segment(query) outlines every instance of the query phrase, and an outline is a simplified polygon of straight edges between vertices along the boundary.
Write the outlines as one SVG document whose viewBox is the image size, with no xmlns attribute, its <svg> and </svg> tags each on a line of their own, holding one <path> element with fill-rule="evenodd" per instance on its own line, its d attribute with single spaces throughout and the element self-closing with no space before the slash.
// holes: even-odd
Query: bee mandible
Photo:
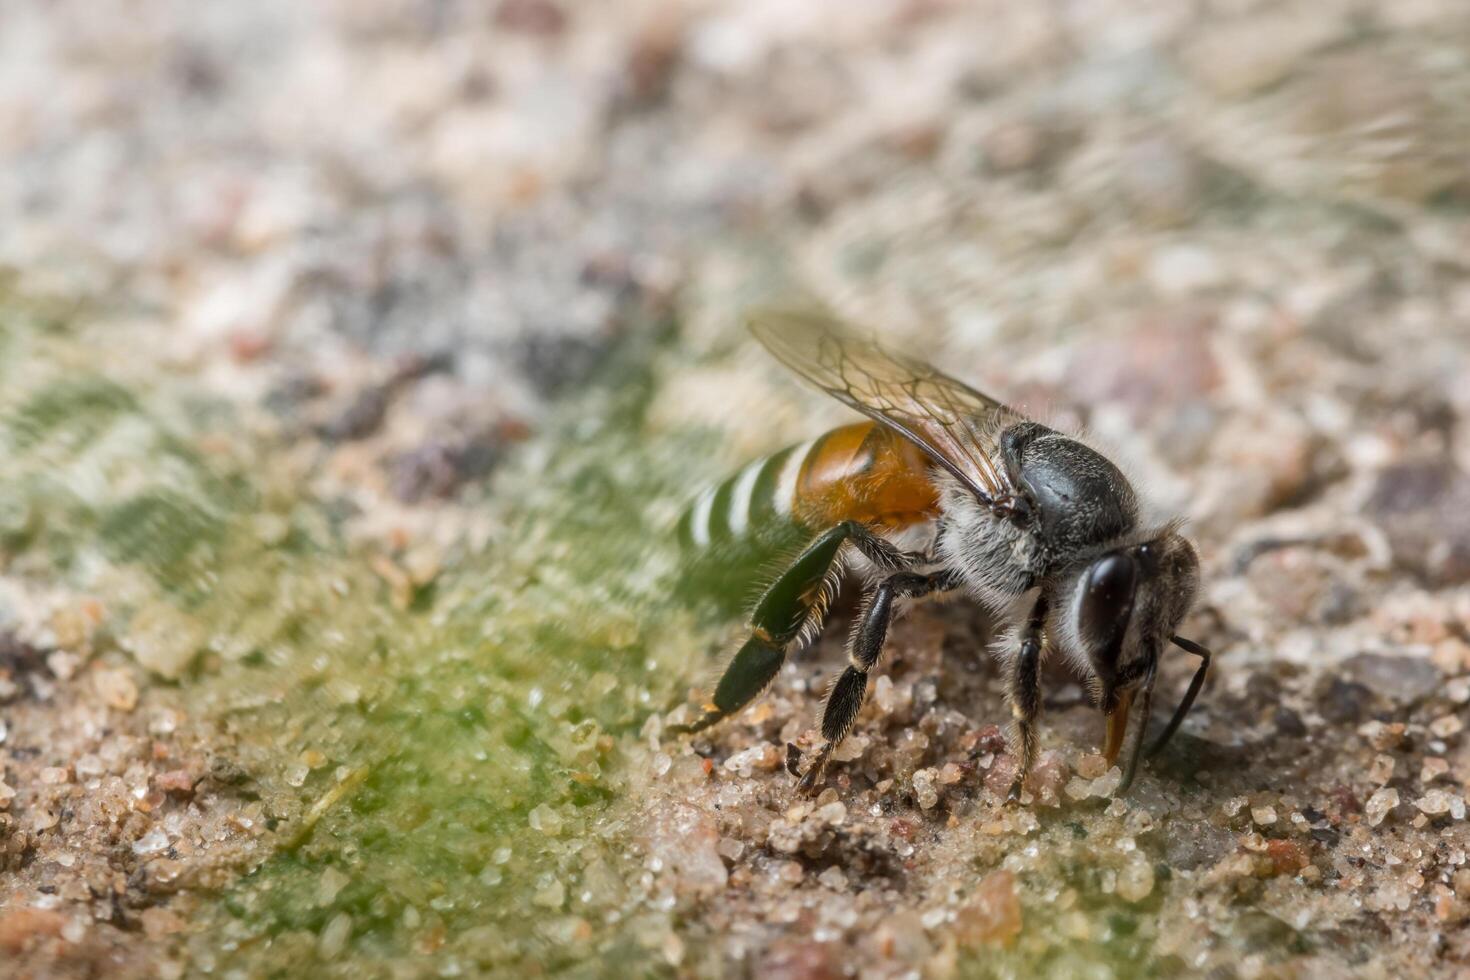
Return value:
<svg viewBox="0 0 1470 980">
<path fill-rule="evenodd" d="M 1206 679 L 1211 651 L 1175 633 L 1194 602 L 1200 577 L 1197 553 L 1176 522 L 1142 524 L 1138 495 L 1117 465 L 1082 441 L 1044 426 L 924 363 L 869 342 L 826 313 L 768 309 L 751 315 L 750 330 L 775 357 L 806 380 L 867 417 L 753 463 L 696 499 L 679 522 L 682 541 L 696 552 L 777 526 L 803 535 L 808 543 L 754 604 L 748 637 L 726 668 L 701 716 L 676 731 L 699 732 L 742 709 L 772 682 L 787 657 L 817 637 L 844 572 L 856 572 L 866 587 L 848 645 L 848 663 L 827 694 L 821 725 L 823 743 L 798 781 L 805 793 L 819 786 L 834 751 L 853 727 L 897 608 L 911 599 L 949 593 L 966 595 L 993 611 L 1008 627 L 999 650 L 1011 715 L 1010 747 L 1018 766 L 1008 796 L 1015 801 L 1036 754 L 1041 662 L 1048 655 L 1062 656 L 1082 678 L 1106 720 L 1103 753 L 1111 766 L 1127 748 L 1118 794 L 1126 792 L 1137 771 L 1160 658 L 1168 642 L 1201 659 L 1191 684 L 1149 754 L 1161 750 L 1184 719 Z"/>
</svg>

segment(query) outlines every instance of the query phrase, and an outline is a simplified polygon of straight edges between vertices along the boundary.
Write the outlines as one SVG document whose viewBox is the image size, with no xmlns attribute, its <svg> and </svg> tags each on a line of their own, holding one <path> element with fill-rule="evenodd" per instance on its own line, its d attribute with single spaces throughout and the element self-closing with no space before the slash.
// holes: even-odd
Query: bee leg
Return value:
<svg viewBox="0 0 1470 980">
<path fill-rule="evenodd" d="M 670 734 L 692 734 L 705 730 L 737 711 L 761 693 L 775 677 L 785 659 L 784 645 L 776 644 L 769 635 L 757 629 L 744 643 L 720 678 L 711 702 L 705 705 L 702 715 L 689 725 L 670 725 L 666 730 Z"/>
<path fill-rule="evenodd" d="M 856 522 L 849 521 L 839 526 L 847 528 L 847 533 L 857 550 L 875 565 L 888 571 L 898 571 L 912 566 L 925 560 L 923 555 L 918 553 L 904 552 L 863 525 Z"/>
<path fill-rule="evenodd" d="M 1007 802 L 1019 802 L 1024 782 L 1035 756 L 1036 742 L 1035 720 L 1040 710 L 1041 703 L 1039 677 L 1040 657 L 1043 645 L 1043 631 L 1048 607 L 1044 592 L 1035 602 L 1021 635 L 1020 649 L 1013 664 L 1008 696 L 1015 725 L 1015 734 L 1012 740 L 1013 748 L 1018 759 L 1016 774 L 1007 794 Z"/>
<path fill-rule="evenodd" d="M 864 605 L 849 650 L 849 665 L 838 678 L 828 694 L 822 722 L 822 732 L 825 742 L 798 783 L 798 791 L 811 793 L 821 778 L 833 752 L 849 732 L 864 701 L 869 673 L 880 659 L 893 613 L 894 598 L 921 596 L 955 587 L 947 573 L 926 574 L 901 572 L 889 577 L 870 593 Z"/>
<path fill-rule="evenodd" d="M 712 700 L 701 716 L 689 725 L 670 726 L 667 731 L 674 735 L 699 732 L 735 713 L 763 692 L 779 671 L 789 648 L 806 633 L 813 633 L 820 625 L 835 588 L 838 552 L 849 539 L 871 560 L 900 563 L 909 557 L 856 522 L 840 523 L 819 535 L 765 592 L 753 611 L 751 634 L 730 663 L 718 683 Z"/>
</svg>

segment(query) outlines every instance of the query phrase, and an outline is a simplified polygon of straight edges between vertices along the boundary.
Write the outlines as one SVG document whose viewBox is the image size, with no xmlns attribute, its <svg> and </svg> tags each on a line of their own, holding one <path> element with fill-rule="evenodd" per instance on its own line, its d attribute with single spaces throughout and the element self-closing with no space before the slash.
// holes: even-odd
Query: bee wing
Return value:
<svg viewBox="0 0 1470 980">
<path fill-rule="evenodd" d="M 833 317 L 817 312 L 771 309 L 752 312 L 749 319 L 750 330 L 770 352 L 791 369 L 842 402 L 903 435 L 949 471 L 982 500 L 991 501 L 1007 493 L 1008 483 L 995 455 L 996 418 L 1014 414 L 1001 403 L 973 389 L 920 360 L 896 354 L 857 336 Z"/>
</svg>

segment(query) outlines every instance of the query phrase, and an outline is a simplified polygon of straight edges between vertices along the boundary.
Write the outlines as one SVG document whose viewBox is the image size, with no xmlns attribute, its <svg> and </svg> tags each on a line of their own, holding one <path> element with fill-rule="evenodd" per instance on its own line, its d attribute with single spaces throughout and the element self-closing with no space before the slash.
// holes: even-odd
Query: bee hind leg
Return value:
<svg viewBox="0 0 1470 980">
<path fill-rule="evenodd" d="M 702 731 L 735 713 L 763 692 L 779 672 L 788 650 L 799 641 L 804 632 L 809 636 L 820 624 L 836 586 L 832 571 L 838 567 L 838 553 L 845 542 L 852 540 L 858 548 L 875 561 L 881 557 L 898 564 L 907 557 L 857 522 L 842 522 L 819 535 L 763 594 L 751 617 L 751 633 L 721 676 L 711 702 L 706 705 L 701 716 L 689 725 L 668 726 L 669 734 L 689 734 Z"/>
<path fill-rule="evenodd" d="M 1016 773 L 1007 795 L 1007 802 L 1019 802 L 1023 785 L 1035 755 L 1036 741 L 1035 721 L 1040 711 L 1041 703 L 1039 678 L 1040 658 L 1043 646 L 1043 632 L 1048 607 L 1044 593 L 1035 602 L 1021 635 L 1021 644 L 1012 668 L 1007 696 L 1015 725 L 1013 748 L 1018 760 Z"/>
<path fill-rule="evenodd" d="M 777 644 L 764 630 L 755 630 L 740 648 L 720 679 L 711 702 L 705 706 L 702 715 L 691 724 L 669 726 L 667 731 L 672 734 L 692 734 L 705 730 L 737 711 L 761 693 L 775 677 L 785 659 L 784 644 Z"/>
<path fill-rule="evenodd" d="M 953 588 L 953 583 L 947 573 L 924 574 L 909 572 L 900 572 L 889 577 L 870 593 L 864 604 L 849 650 L 849 665 L 836 680 L 828 695 L 822 721 L 824 744 L 798 782 L 798 791 L 811 794 L 819 782 L 833 753 L 851 729 L 865 697 L 868 675 L 880 658 L 894 610 L 893 603 L 896 598 L 916 597 Z"/>
</svg>

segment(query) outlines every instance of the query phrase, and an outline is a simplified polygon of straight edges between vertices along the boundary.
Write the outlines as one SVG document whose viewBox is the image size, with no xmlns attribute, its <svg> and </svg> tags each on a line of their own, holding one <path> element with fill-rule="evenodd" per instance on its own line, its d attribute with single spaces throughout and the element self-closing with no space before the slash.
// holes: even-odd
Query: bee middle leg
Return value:
<svg viewBox="0 0 1470 980">
<path fill-rule="evenodd" d="M 1008 802 L 1019 802 L 1024 781 L 1034 760 L 1037 740 L 1035 722 L 1040 712 L 1041 702 L 1039 675 L 1040 659 L 1043 646 L 1043 631 L 1048 609 L 1044 592 L 1035 602 L 1021 634 L 1021 644 L 1012 668 L 1007 697 L 1015 724 L 1014 750 L 1018 758 L 1016 774 L 1007 794 Z"/>
<path fill-rule="evenodd" d="M 719 680 L 711 702 L 701 716 L 689 725 L 669 726 L 671 734 L 688 734 L 702 731 L 736 712 L 758 696 L 769 685 L 781 668 L 788 650 L 819 628 L 836 585 L 834 573 L 840 570 L 839 551 L 848 541 L 875 565 L 892 570 L 912 563 L 917 557 L 902 552 L 858 522 L 846 521 L 831 527 L 816 538 L 763 594 L 751 616 L 751 632 Z"/>
<path fill-rule="evenodd" d="M 901 572 L 889 577 L 871 592 L 864 605 L 849 648 L 849 665 L 838 678 L 828 694 L 822 722 L 822 732 L 825 742 L 797 784 L 801 792 L 811 793 L 822 776 L 833 752 L 849 732 L 864 701 L 869 673 L 880 658 L 894 610 L 894 599 L 921 596 L 955 587 L 951 576 L 944 572 L 929 574 Z"/>
</svg>

